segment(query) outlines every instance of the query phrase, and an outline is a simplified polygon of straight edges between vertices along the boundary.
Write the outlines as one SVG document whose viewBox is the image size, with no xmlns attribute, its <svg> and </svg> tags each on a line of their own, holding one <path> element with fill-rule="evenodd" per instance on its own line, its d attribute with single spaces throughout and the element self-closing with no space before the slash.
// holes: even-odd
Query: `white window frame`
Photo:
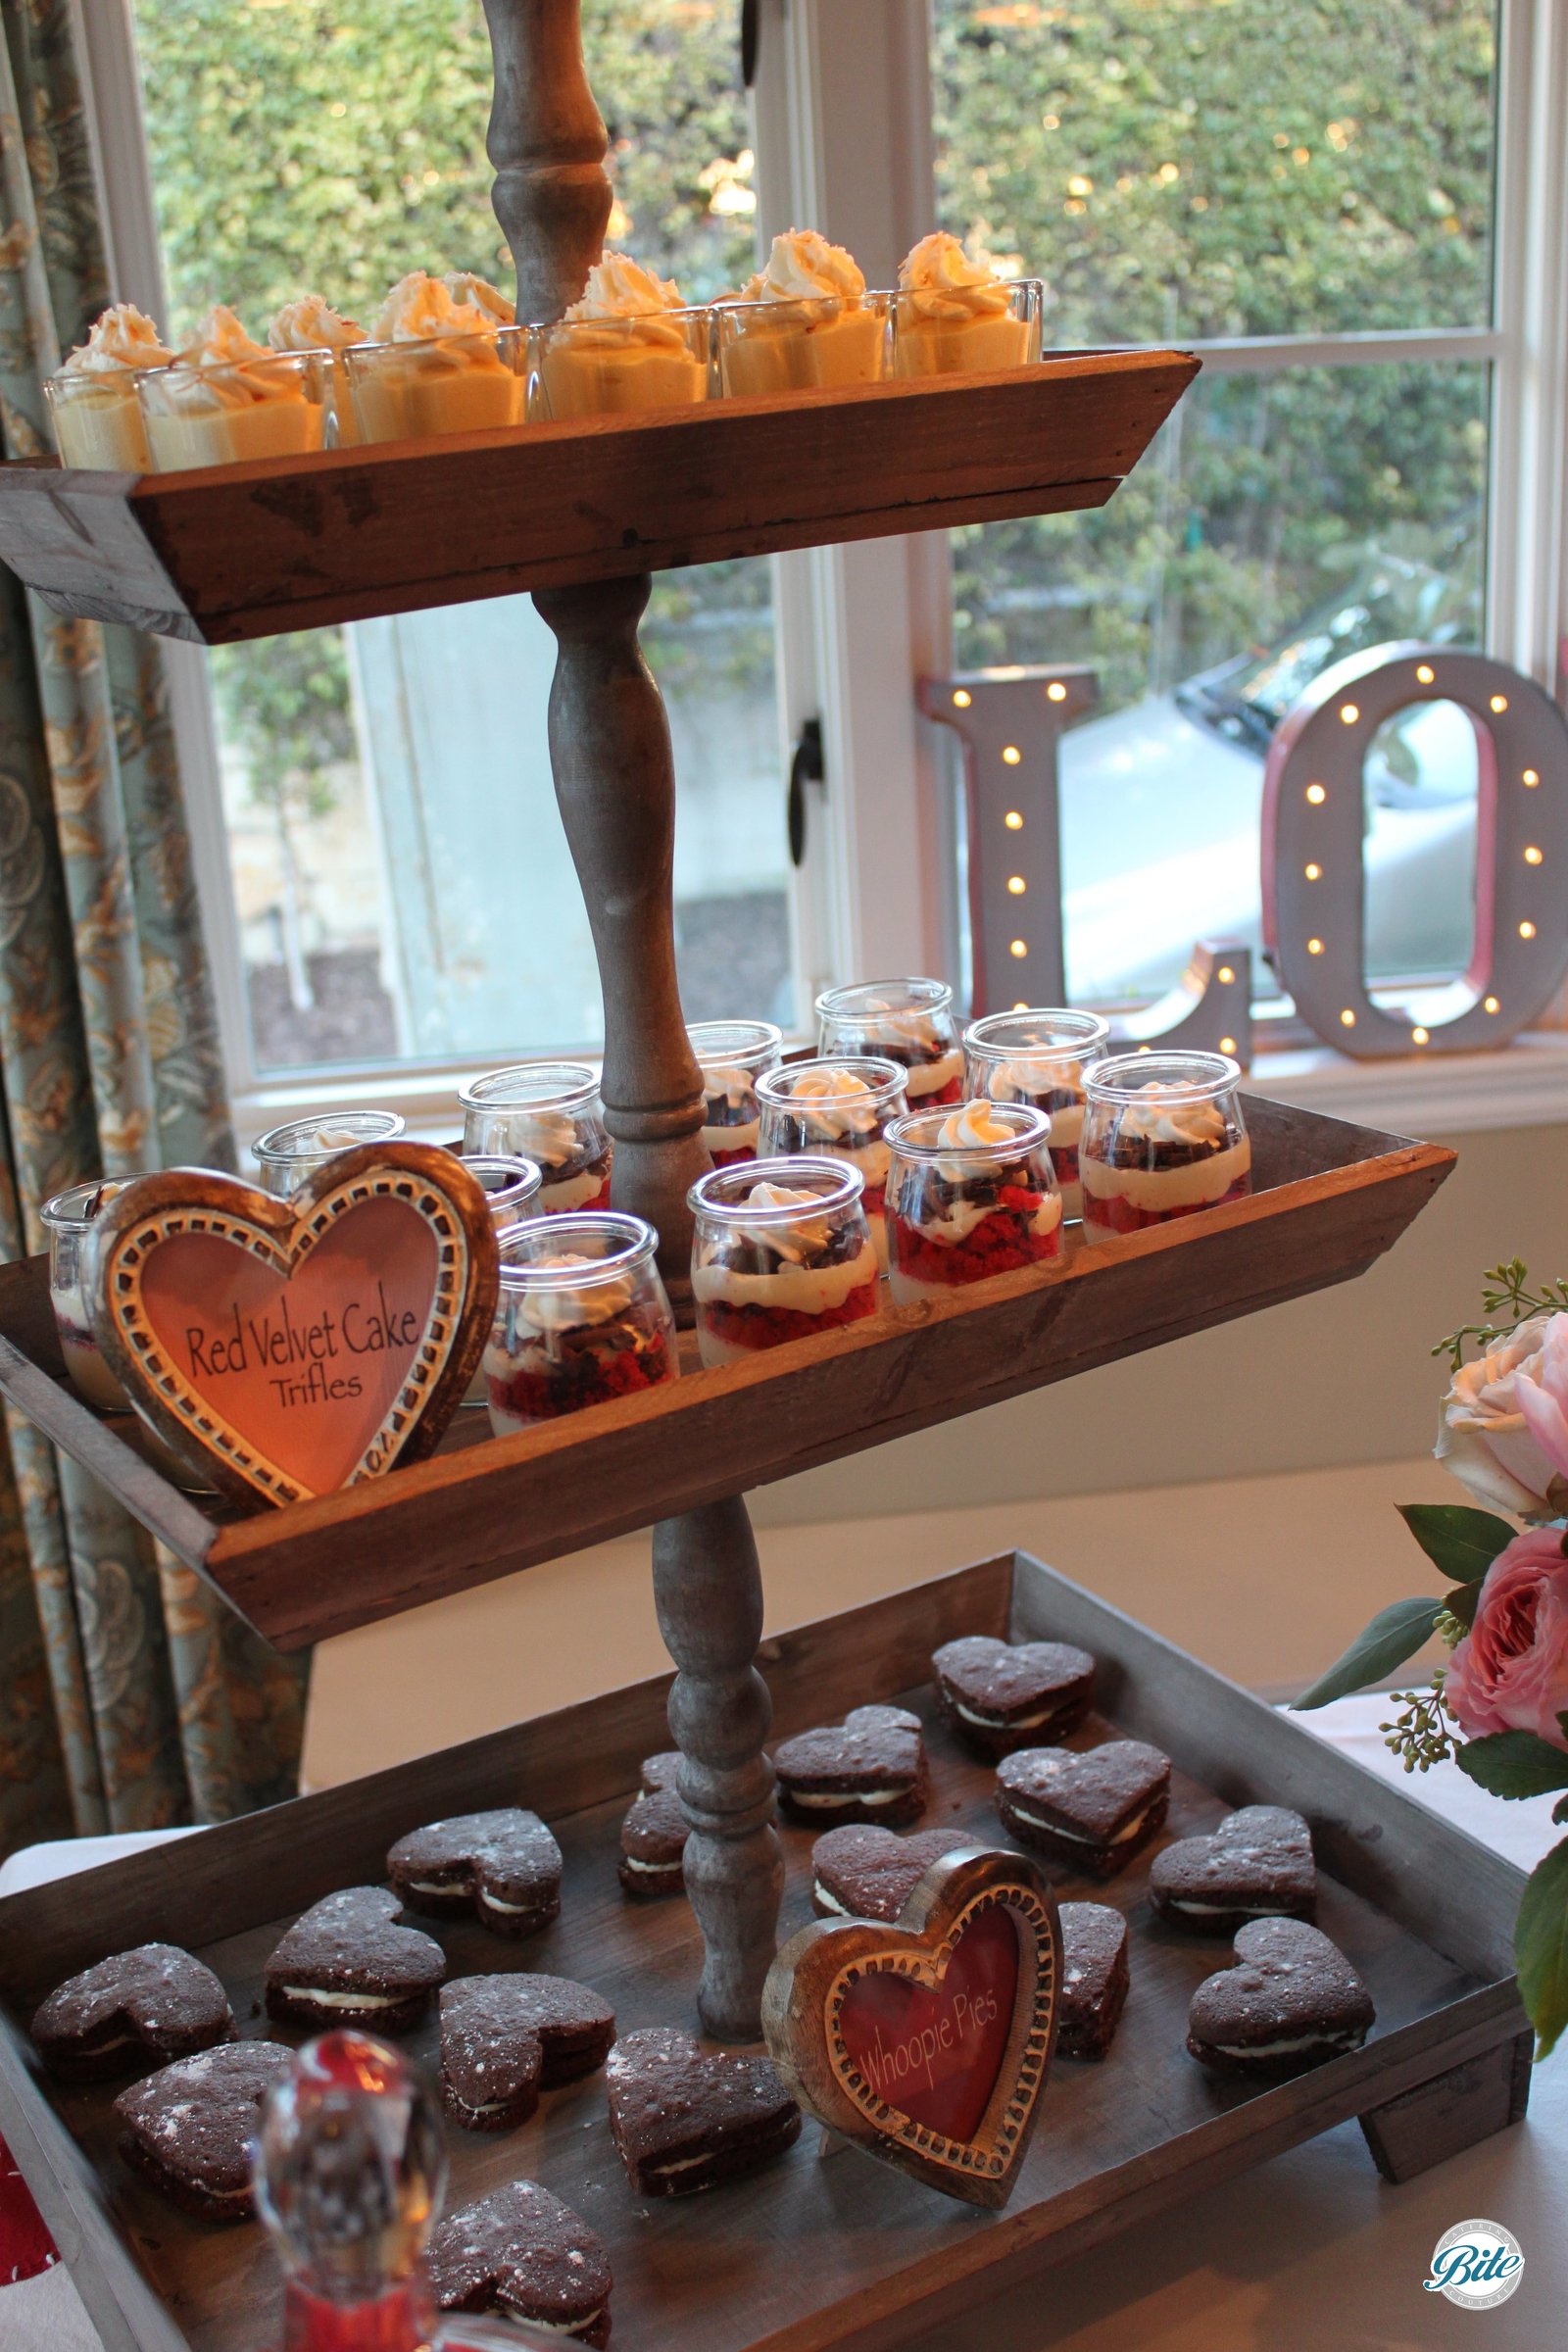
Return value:
<svg viewBox="0 0 1568 2352">
<path fill-rule="evenodd" d="M 956 968 L 955 814 L 945 753 L 913 710 L 912 679 L 952 661 L 951 571 L 945 533 L 808 551 L 774 560 L 782 755 L 808 714 L 821 716 L 828 786 L 811 804 L 807 864 L 792 889 L 792 934 L 803 1004 L 829 980 L 866 973 Z M 1419 359 L 1487 361 L 1493 366 L 1487 647 L 1557 693 L 1568 554 L 1568 140 L 1557 96 L 1568 83 L 1568 0 L 1500 0 L 1494 323 L 1484 328 L 1194 342 L 1206 370 L 1217 373 Z M 872 282 L 890 283 L 899 259 L 935 219 L 929 0 L 760 0 L 756 133 L 760 227 L 812 222 L 855 250 Z M 223 827 L 206 661 L 201 649 L 170 645 L 171 703 L 187 782 L 194 860 L 212 950 L 219 1017 L 238 1127 L 247 1140 L 275 1117 L 371 1099 L 438 1127 L 466 1058 L 338 1071 L 256 1071 Z M 1328 1050 L 1271 1054 L 1254 1070 L 1253 1085 L 1350 1115 L 1450 1132 L 1568 1117 L 1568 1033 L 1545 1033 L 1500 1053 L 1438 1061 L 1358 1065 Z M 118 293 L 166 316 L 128 0 L 88 0 L 83 30 Z"/>
</svg>

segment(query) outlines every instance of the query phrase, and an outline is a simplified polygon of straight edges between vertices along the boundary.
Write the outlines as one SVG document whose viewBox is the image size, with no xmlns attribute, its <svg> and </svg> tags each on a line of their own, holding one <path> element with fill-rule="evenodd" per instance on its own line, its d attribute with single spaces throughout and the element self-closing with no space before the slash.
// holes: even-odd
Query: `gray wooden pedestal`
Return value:
<svg viewBox="0 0 1568 2352">
<path fill-rule="evenodd" d="M 688 1187 L 711 1164 L 701 1141 L 705 1095 L 685 1028 L 675 972 L 672 883 L 675 784 L 667 716 L 636 637 L 651 581 L 638 577 L 540 592 L 534 600 L 560 648 L 550 703 L 550 749 L 558 799 L 592 929 L 604 996 L 606 1123 L 614 1143 L 612 1202 L 647 1218 L 661 1233 L 660 1267 L 679 1314 L 690 1307 Z M 685 1880 L 707 1949 L 697 1999 L 702 2025 L 718 2039 L 758 2038 L 761 1984 L 774 1952 L 784 1866 L 773 1821 L 774 1776 L 762 1748 L 772 1709 L 754 1660 L 763 1622 L 760 1576 L 746 1505 L 738 1495 L 659 1525 L 654 1536 L 655 1593 L 662 1636 L 679 1671 L 669 1701 L 669 1726 L 683 1756 L 679 1788 L 690 1829 Z M 600 252 L 611 204 L 605 130 L 583 70 L 578 0 L 485 0 L 497 74 L 487 148 L 497 172 L 493 201 L 516 267 L 519 317 L 543 322 L 576 300 Z"/>
</svg>

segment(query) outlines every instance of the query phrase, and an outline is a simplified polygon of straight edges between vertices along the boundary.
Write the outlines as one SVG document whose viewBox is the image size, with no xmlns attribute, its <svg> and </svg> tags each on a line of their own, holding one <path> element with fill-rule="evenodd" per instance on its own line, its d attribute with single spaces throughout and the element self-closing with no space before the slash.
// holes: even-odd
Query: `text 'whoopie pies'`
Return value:
<svg viewBox="0 0 1568 2352">
<path fill-rule="evenodd" d="M 863 1820 L 883 1826 L 918 1819 L 927 1797 L 927 1767 L 919 1717 L 897 1707 L 873 1704 L 851 1711 L 841 1726 L 817 1727 L 781 1742 L 773 1756 L 784 1810 L 806 1821 L 820 1821 L 824 1814 L 841 1821 Z"/>
<path fill-rule="evenodd" d="M 690 2034 L 673 2028 L 654 2028 L 624 2035 L 609 2053 L 607 2077 L 612 2132 L 634 2190 L 647 2196 L 691 2194 L 757 2170 L 780 2154 L 799 2136 L 803 2117 L 769 2063 L 762 2057 L 710 2053 Z"/>
<path fill-rule="evenodd" d="M 125 2073 L 150 2056 L 163 2064 L 233 2039 L 235 2028 L 227 1997 L 217 1975 L 187 1952 L 169 1943 L 151 1942 L 112 1956 L 63 1983 L 41 2005 L 32 2019 L 31 2036 L 48 2069 L 63 2081 L 87 2082 Z"/>
<path fill-rule="evenodd" d="M 1008 1831 L 1033 1849 L 1087 1875 L 1108 1880 L 1150 1840 L 1166 1819 L 1171 1762 L 1162 1752 L 1146 1742 L 1122 1740 L 1105 1742 L 1090 1750 L 1023 1749 L 1004 1759 L 998 1768 L 996 1800 L 1000 1817 Z"/>
<path fill-rule="evenodd" d="M 534 1934 L 559 1916 L 563 1857 L 554 1837 L 535 1813 L 519 1808 L 500 1809 L 442 1820 L 410 1833 L 395 1843 L 387 1856 L 388 1880 L 404 1907 L 437 1917 L 472 1914 L 495 1933 L 518 1938 Z"/>
<path fill-rule="evenodd" d="M 1082 2060 L 1105 2057 L 1127 1998 L 1130 1984 L 1127 1924 L 1123 1915 L 1111 1906 L 1089 1902 L 1063 1902 L 1059 1907 L 1063 1953 L 1057 2054 Z"/>
<path fill-rule="evenodd" d="M 273 1948 L 265 1970 L 266 2006 L 270 2017 L 318 2029 L 361 2027 L 381 2034 L 410 2031 L 424 2014 L 431 1993 L 445 1977 L 446 1961 L 440 1945 L 422 1933 L 395 1924 L 399 1897 L 383 1888 L 364 1886 L 337 1891 L 309 1908 Z"/>
<path fill-rule="evenodd" d="M 447 2114 L 469 2130 L 507 2131 L 522 2123 L 535 2111 L 539 2092 L 590 2073 L 603 2063 L 615 2034 L 613 2009 L 589 1987 L 561 1977 L 521 1972 L 462 1978 L 444 1984 L 440 1997 L 441 2090 Z"/>
<path fill-rule="evenodd" d="M 644 1760 L 641 1770 L 641 1791 L 628 1810 L 621 1829 L 618 1873 L 623 1887 L 631 1894 L 649 1897 L 684 1891 L 683 1857 L 689 1831 L 676 1789 L 681 1757 L 678 1751 L 665 1751 Z"/>
<path fill-rule="evenodd" d="M 253 2212 L 249 2145 L 260 2128 L 259 2110 L 269 2091 L 287 2075 L 295 2053 L 285 2046 L 267 2041 L 228 2042 L 172 2063 L 119 2095 L 113 2111 L 123 2132 L 120 2144 L 122 2157 L 181 2209 L 206 2219 L 241 2220 Z"/>
<path fill-rule="evenodd" d="M 1376 2015 L 1372 1996 L 1353 1967 L 1327 1936 L 1305 1923 L 1282 1917 L 1250 1921 L 1234 1936 L 1236 1965 L 1210 1976 L 1198 1986 L 1190 2006 L 1187 2047 L 1194 2057 L 1218 2072 L 1242 2075 L 1275 2075 L 1294 2072 L 1361 2046 Z"/>
<path fill-rule="evenodd" d="M 851 1825 L 832 1830 L 814 1841 L 811 1857 L 813 1908 L 819 1916 L 896 1921 L 920 1878 L 936 1859 L 975 1840 L 962 1832 L 934 1830 L 901 1836 L 877 1827 Z"/>
<path fill-rule="evenodd" d="M 611 2263 L 602 2240 L 570 2207 L 531 2180 L 521 2179 L 449 2214 L 434 2229 L 428 2246 L 429 2277 L 438 2309 L 472 2314 L 497 2313 L 550 2333 L 564 2335 L 591 2346 L 604 2347 L 610 2334 Z"/>
<path fill-rule="evenodd" d="M 1047 1744 L 1063 1738 L 1083 1720 L 1093 1697 L 1095 1661 L 1091 1654 L 1070 1644 L 1043 1642 L 1013 1644 L 989 1637 L 968 1637 L 946 1643 L 935 1652 L 931 1661 L 941 1714 L 969 1746 L 985 1757 L 998 1757 L 1021 1747 Z"/>
<path fill-rule="evenodd" d="M 1315 1906 L 1316 1875 L 1309 1828 L 1302 1816 L 1288 1808 L 1260 1805 L 1242 1808 L 1226 1819 L 1211 1835 L 1179 1840 L 1156 1854 L 1150 1870 L 1150 1899 L 1154 1912 L 1174 1925 L 1201 1934 L 1231 1934 L 1250 1919 L 1268 1915 L 1310 1919 Z"/>
</svg>

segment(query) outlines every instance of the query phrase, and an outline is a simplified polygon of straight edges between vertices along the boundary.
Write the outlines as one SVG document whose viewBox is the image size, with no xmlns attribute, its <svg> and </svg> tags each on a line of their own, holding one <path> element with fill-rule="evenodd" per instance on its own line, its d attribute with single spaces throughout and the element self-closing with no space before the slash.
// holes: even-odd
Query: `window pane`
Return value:
<svg viewBox="0 0 1568 2352">
<path fill-rule="evenodd" d="M 1074 1002 L 1151 996 L 1173 983 L 1201 933 L 1257 938 L 1259 800 L 1263 760 L 1274 727 L 1309 680 L 1344 655 L 1402 637 L 1470 646 L 1480 643 L 1490 369 L 1478 365 L 1422 365 L 1200 376 L 1137 471 L 1098 514 L 1045 518 L 955 533 L 957 659 L 964 667 L 1014 662 L 1089 662 L 1100 673 L 1102 710 L 1064 739 L 1061 763 L 1069 989 Z M 1473 784 L 1469 841 L 1422 886 L 1422 921 L 1398 916 L 1398 875 L 1426 874 L 1423 845 L 1435 826 L 1426 794 L 1392 788 L 1376 811 L 1369 866 L 1383 873 L 1369 905 L 1369 972 L 1462 965 L 1473 891 Z M 1439 728 L 1420 738 L 1437 759 Z M 1439 831 L 1456 822 L 1446 799 Z"/>
<path fill-rule="evenodd" d="M 939 192 L 944 226 L 1049 283 L 1048 342 L 1117 342 L 1487 324 L 1490 312 L 1494 38 L 1492 0 L 1361 0 L 1329 9 L 1321 0 L 1104 0 L 1094 8 L 934 0 Z"/>
<path fill-rule="evenodd" d="M 598 1042 L 599 1005 L 586 919 L 555 808 L 543 742 L 552 644 L 526 600 L 517 598 L 226 650 L 213 660 L 230 850 L 258 1062 L 264 1068 L 418 1054 L 485 1057 Z M 492 73 L 480 0 L 135 0 L 155 191 L 176 338 L 217 299 L 232 304 L 255 334 L 280 301 L 309 287 L 368 324 L 389 285 L 410 268 L 468 268 L 510 283 L 483 147 Z M 676 922 L 690 1016 L 746 1012 L 788 1019 L 794 1011 L 768 564 L 760 561 L 673 575 L 656 585 L 644 640 L 668 700 L 679 780 Z M 584 42 L 609 134 L 616 200 L 611 235 L 699 300 L 744 281 L 754 265 L 752 160 L 738 69 L 740 0 L 584 0 Z"/>
</svg>

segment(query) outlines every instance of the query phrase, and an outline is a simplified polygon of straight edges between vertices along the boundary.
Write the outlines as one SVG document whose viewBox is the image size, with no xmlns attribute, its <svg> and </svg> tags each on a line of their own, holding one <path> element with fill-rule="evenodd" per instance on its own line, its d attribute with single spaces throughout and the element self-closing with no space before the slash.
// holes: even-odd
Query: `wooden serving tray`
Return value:
<svg viewBox="0 0 1568 2352">
<path fill-rule="evenodd" d="M 1183 2049 L 1190 1992 L 1231 1947 L 1160 1927 L 1146 1905 L 1147 1852 L 1107 1887 L 1059 1876 L 1060 1894 L 1118 1903 L 1132 1923 L 1132 1997 L 1105 2062 L 1056 2061 L 1016 2194 L 1002 2215 L 962 2209 L 850 2148 L 820 2161 L 812 2125 L 778 2166 L 698 2199 L 634 2198 L 610 2139 L 602 2076 L 551 2095 L 521 2132 L 497 2137 L 452 2131 L 452 2204 L 525 2175 L 566 2199 L 604 2236 L 613 2261 L 613 2342 L 633 2352 L 810 2352 L 894 2345 L 995 2290 L 1355 2115 L 1388 2176 L 1401 2180 L 1517 2119 L 1524 2109 L 1531 2047 L 1512 1974 L 1511 1935 L 1523 1875 L 1307 1733 L 1026 1555 L 1004 1555 L 776 1638 L 762 1648 L 779 1736 L 839 1717 L 852 1704 L 897 1697 L 926 1717 L 933 1788 L 924 1826 L 956 1825 L 1004 1843 L 990 1800 L 994 1777 L 936 1723 L 926 1677 L 931 1649 L 961 1633 L 1071 1640 L 1098 1655 L 1101 1714 L 1070 1742 L 1089 1746 L 1111 1731 L 1154 1740 L 1176 1763 L 1167 1838 L 1211 1829 L 1229 1805 L 1282 1801 L 1309 1817 L 1322 1877 L 1318 1919 L 1368 1981 L 1379 2016 L 1367 2047 L 1266 2089 L 1211 2080 Z M 245 2034 L 303 2038 L 257 2016 L 261 1968 L 278 1933 L 304 1905 L 344 1885 L 380 1880 L 392 1838 L 442 1813 L 522 1801 L 549 1819 L 566 1854 L 563 1918 L 516 1947 L 468 1923 L 433 1925 L 455 1974 L 523 1967 L 576 1976 L 613 2000 L 620 2030 L 689 2022 L 701 1943 L 685 1900 L 630 1901 L 615 1882 L 618 1822 L 643 1755 L 665 1745 L 667 1676 L 0 1903 L 0 2124 L 111 2352 L 271 2352 L 279 2339 L 279 2279 L 261 2230 L 187 2221 L 114 2153 L 110 2086 L 65 2090 L 36 2075 L 23 2030 L 36 2000 L 66 1975 L 140 1938 L 167 1937 L 196 1949 L 223 1978 Z M 786 1828 L 785 1936 L 809 1917 L 809 1833 Z M 436 2034 L 428 2023 L 406 2046 L 429 2066 Z"/>
<path fill-rule="evenodd" d="M 41 1258 L 0 1269 L 0 1392 L 84 1466 L 274 1644 L 287 1650 L 1181 1337 L 1360 1274 L 1400 1236 L 1453 1165 L 1453 1152 L 1249 1097 L 1256 1190 L 1253 1196 L 1145 1234 L 1087 1249 L 1069 1237 L 1069 1255 L 1054 1268 L 999 1276 L 942 1300 L 896 1310 L 724 1369 L 700 1370 L 690 1341 L 680 1381 L 512 1438 L 493 1440 L 483 1412 L 461 1412 L 434 1459 L 315 1500 L 239 1518 L 227 1505 L 180 1493 L 119 1433 L 136 1425 L 101 1421 L 77 1396 L 64 1374 Z"/>
<path fill-rule="evenodd" d="M 0 557 L 55 610 L 215 644 L 525 590 L 777 551 L 1102 505 L 1132 468 L 1200 366 L 1189 354 L 1160 350 L 1074 355 L 1001 373 L 715 403 L 644 417 L 600 417 L 144 477 L 60 468 L 54 462 L 0 466 Z"/>
</svg>

